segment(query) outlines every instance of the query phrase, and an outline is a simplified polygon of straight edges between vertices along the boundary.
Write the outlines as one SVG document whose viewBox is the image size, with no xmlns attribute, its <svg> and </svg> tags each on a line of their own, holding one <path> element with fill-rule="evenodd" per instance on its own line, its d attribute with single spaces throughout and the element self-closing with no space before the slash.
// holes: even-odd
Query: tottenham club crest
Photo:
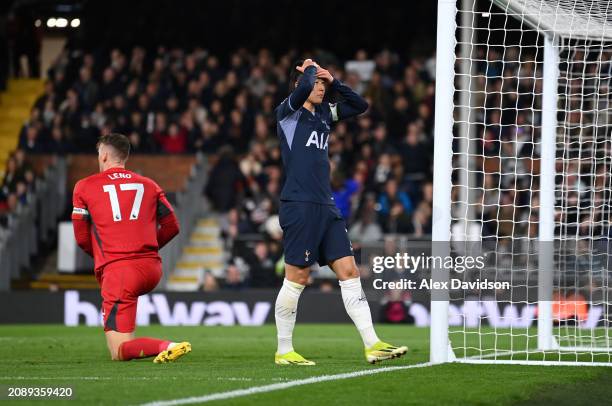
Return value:
<svg viewBox="0 0 612 406">
<path fill-rule="evenodd" d="M 305 253 L 305 262 L 308 262 L 309 261 L 309 257 L 311 253 L 309 250 L 306 250 Z"/>
</svg>

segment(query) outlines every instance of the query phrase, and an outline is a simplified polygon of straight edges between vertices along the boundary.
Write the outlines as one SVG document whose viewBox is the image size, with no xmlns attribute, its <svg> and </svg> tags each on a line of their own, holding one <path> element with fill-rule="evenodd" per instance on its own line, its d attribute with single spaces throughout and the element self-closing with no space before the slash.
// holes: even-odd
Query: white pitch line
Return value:
<svg viewBox="0 0 612 406">
<path fill-rule="evenodd" d="M 161 401 L 157 401 L 143 404 L 140 406 L 169 406 L 202 403 L 217 400 L 222 400 L 281 390 L 293 387 L 331 381 L 347 379 L 357 377 L 377 374 L 379 373 L 425 367 L 433 365 L 431 362 L 403 366 L 387 367 L 357 371 L 332 375 L 328 375 L 316 376 L 304 379 L 247 388 L 224 392 L 215 393 L 207 395 Z"/>
<path fill-rule="evenodd" d="M 506 350 L 508 351 L 504 351 L 497 353 L 491 353 L 483 355 L 475 355 L 464 358 L 470 360 L 475 359 L 473 360 L 501 357 L 518 354 L 529 352 L 526 350 Z M 458 359 L 459 361 L 462 359 Z"/>
</svg>

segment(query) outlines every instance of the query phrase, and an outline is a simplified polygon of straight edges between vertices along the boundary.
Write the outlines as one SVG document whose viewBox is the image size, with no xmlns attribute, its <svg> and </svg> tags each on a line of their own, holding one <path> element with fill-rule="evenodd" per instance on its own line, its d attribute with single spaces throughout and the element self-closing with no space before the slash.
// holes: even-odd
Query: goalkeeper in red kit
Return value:
<svg viewBox="0 0 612 406">
<path fill-rule="evenodd" d="M 191 351 L 191 344 L 187 342 L 175 342 L 153 338 L 134 338 L 134 332 L 138 297 L 151 291 L 156 287 L 162 276 L 161 260 L 158 251 L 180 232 L 177 219 L 161 188 L 150 179 L 125 169 L 125 164 L 129 156 L 130 144 L 126 136 L 119 134 L 101 136 L 97 144 L 100 173 L 88 177 L 78 182 L 74 187 L 72 220 L 77 244 L 94 259 L 96 277 L 101 287 L 104 329 L 112 360 L 126 360 L 155 356 L 154 362 L 161 363 L 174 361 Z"/>
</svg>

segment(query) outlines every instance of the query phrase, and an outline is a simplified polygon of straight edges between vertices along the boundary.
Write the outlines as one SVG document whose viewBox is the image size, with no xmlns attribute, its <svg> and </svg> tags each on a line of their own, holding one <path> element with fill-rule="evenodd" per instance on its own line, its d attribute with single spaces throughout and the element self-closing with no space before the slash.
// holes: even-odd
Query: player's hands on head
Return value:
<svg viewBox="0 0 612 406">
<path fill-rule="evenodd" d="M 300 71 L 298 72 L 304 73 L 305 69 L 310 66 L 314 66 L 318 68 L 316 69 L 319 69 L 319 67 L 316 62 L 315 62 L 311 59 L 305 59 L 301 66 L 296 66 L 296 70 Z"/>
<path fill-rule="evenodd" d="M 329 84 L 331 84 L 332 83 L 334 79 L 330 72 L 326 69 L 319 67 L 318 66 L 316 74 L 316 78 L 318 78 L 322 79 Z"/>
</svg>

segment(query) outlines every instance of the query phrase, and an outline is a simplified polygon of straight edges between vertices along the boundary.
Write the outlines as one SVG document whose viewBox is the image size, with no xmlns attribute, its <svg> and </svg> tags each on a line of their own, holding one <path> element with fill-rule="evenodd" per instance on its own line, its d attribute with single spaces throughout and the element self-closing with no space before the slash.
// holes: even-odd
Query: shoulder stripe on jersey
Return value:
<svg viewBox="0 0 612 406">
<path fill-rule="evenodd" d="M 285 136 L 290 150 L 291 148 L 293 139 L 294 139 L 295 132 L 298 121 L 301 114 L 301 110 L 299 110 L 289 115 L 279 122 Z"/>
<path fill-rule="evenodd" d="M 337 103 L 330 103 L 329 105 L 331 113 L 332 119 L 333 121 L 337 121 L 339 120 L 338 116 Z"/>
<path fill-rule="evenodd" d="M 288 98 L 286 99 L 288 104 L 288 106 L 290 109 L 291 110 L 295 112 L 296 111 L 292 106 L 290 102 L 290 97 L 286 97 Z"/>
</svg>

